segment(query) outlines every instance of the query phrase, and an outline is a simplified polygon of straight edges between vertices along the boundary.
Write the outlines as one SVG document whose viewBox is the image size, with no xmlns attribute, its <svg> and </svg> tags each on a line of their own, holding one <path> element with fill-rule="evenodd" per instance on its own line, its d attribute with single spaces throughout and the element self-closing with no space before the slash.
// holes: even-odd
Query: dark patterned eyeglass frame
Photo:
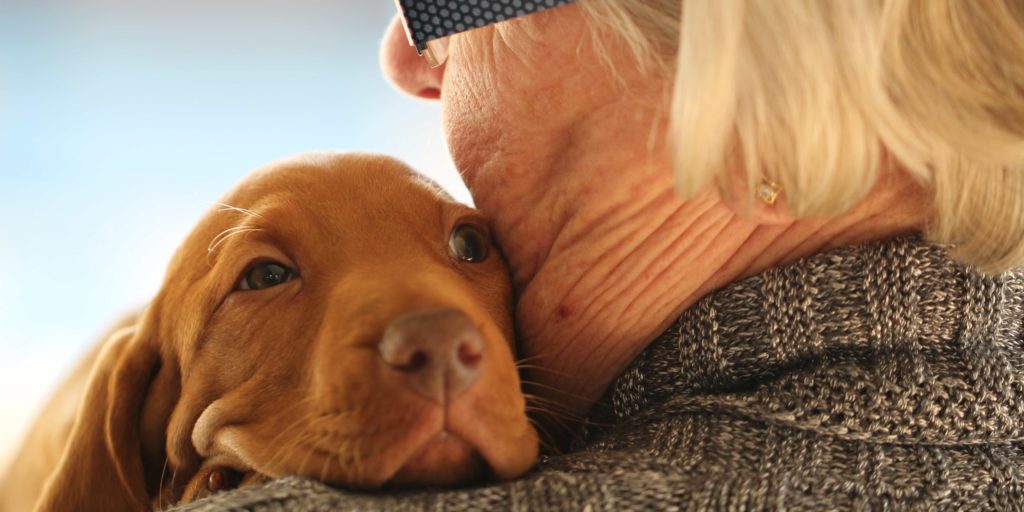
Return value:
<svg viewBox="0 0 1024 512">
<path fill-rule="evenodd" d="M 410 44 L 415 47 L 419 55 L 423 56 L 432 68 L 443 64 L 447 57 L 448 39 L 451 35 L 570 3 L 575 0 L 395 0 Z"/>
</svg>

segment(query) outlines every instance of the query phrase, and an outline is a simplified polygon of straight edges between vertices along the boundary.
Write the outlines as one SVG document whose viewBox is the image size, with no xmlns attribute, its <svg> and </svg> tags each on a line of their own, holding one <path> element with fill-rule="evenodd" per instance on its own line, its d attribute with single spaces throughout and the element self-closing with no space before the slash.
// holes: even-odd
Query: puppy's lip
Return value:
<svg viewBox="0 0 1024 512">
<path fill-rule="evenodd" d="M 441 430 L 415 450 L 388 481 L 389 484 L 402 485 L 440 485 L 447 486 L 467 483 L 483 475 L 487 467 L 487 463 L 478 450 L 459 436 L 453 434 L 446 430 Z"/>
<path fill-rule="evenodd" d="M 444 413 L 441 424 L 431 431 L 422 432 L 405 457 L 386 481 L 389 484 L 407 485 L 412 484 L 447 485 L 467 484 L 488 475 L 499 480 L 508 480 L 518 477 L 532 467 L 538 456 L 539 445 L 535 432 L 529 427 L 524 415 L 522 432 L 511 438 L 507 429 L 497 438 L 496 425 L 480 420 L 478 400 L 472 399 L 461 399 L 438 408 Z"/>
<path fill-rule="evenodd" d="M 528 425 L 525 416 L 522 418 L 523 428 L 516 436 L 509 436 L 507 430 L 500 440 L 495 438 L 493 427 L 480 422 L 472 403 L 456 403 L 448 408 L 446 416 L 449 431 L 463 439 L 477 450 L 487 463 L 494 477 L 500 480 L 511 480 L 525 473 L 535 463 L 539 453 L 539 443 L 535 433 Z"/>
</svg>

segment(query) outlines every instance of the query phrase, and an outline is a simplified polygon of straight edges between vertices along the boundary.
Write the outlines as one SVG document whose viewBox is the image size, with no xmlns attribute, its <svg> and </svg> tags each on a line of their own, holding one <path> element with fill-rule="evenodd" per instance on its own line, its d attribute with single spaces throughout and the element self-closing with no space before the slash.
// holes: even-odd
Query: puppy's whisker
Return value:
<svg viewBox="0 0 1024 512">
<path fill-rule="evenodd" d="M 544 448 L 548 454 L 560 454 L 564 453 L 564 450 L 556 444 L 555 438 L 543 423 L 535 420 L 531 420 L 539 435 L 538 440 L 542 448 Z"/>
<path fill-rule="evenodd" d="M 572 413 L 568 407 L 550 398 L 527 393 L 523 393 L 528 405 L 531 404 L 538 404 L 547 406 L 551 409 L 560 411 L 568 415 L 574 415 L 582 419 L 582 416 Z"/>
<path fill-rule="evenodd" d="M 558 428 L 566 434 L 571 440 L 579 443 L 584 441 L 580 435 L 577 427 L 580 423 L 574 422 L 575 426 L 568 423 L 560 418 L 556 415 L 550 413 L 550 411 L 546 411 L 541 413 L 550 420 L 547 424 Z"/>
<path fill-rule="evenodd" d="M 514 363 L 517 367 L 521 364 L 538 360 L 543 358 L 545 354 L 534 354 L 536 355 L 529 356 L 515 360 Z"/>
<path fill-rule="evenodd" d="M 581 424 L 586 423 L 586 419 L 579 416 L 572 415 L 568 413 L 558 411 L 545 407 L 542 405 L 538 405 L 534 406 L 527 407 L 527 412 L 530 413 L 543 415 L 562 420 L 569 423 L 578 425 Z"/>
<path fill-rule="evenodd" d="M 517 370 L 521 371 L 524 370 L 528 370 L 545 372 L 556 376 L 563 377 L 568 377 L 569 375 L 563 372 L 558 371 L 553 369 L 542 366 L 525 364 L 516 365 Z"/>
<path fill-rule="evenodd" d="M 261 229 L 247 225 L 240 225 L 226 229 L 214 237 L 207 249 L 207 253 L 213 253 L 226 241 L 232 237 L 238 235 L 255 231 L 261 231 Z"/>
<path fill-rule="evenodd" d="M 578 424 L 582 423 L 580 420 L 566 416 L 566 415 L 553 410 L 542 405 L 533 405 L 527 407 L 527 411 L 533 413 L 534 416 L 545 416 L 554 419 L 564 420 L 573 423 Z"/>
<path fill-rule="evenodd" d="M 346 467 L 348 467 L 349 478 L 355 481 L 362 481 L 365 475 L 365 472 L 361 455 L 361 437 L 348 437 L 343 444 L 343 448 L 337 452 L 337 458 L 339 466 L 339 471 L 346 472 Z M 348 454 L 349 458 L 347 463 L 342 458 L 342 453 Z"/>
<path fill-rule="evenodd" d="M 607 422 L 600 422 L 566 409 L 562 404 L 547 398 L 528 394 L 524 394 L 527 400 L 527 410 L 531 410 L 553 416 L 557 416 L 565 420 L 580 424 L 585 424 L 600 427 L 610 427 L 614 425 Z"/>
<path fill-rule="evenodd" d="M 561 394 L 566 397 L 586 402 L 590 399 L 557 389 L 549 386 L 545 386 L 534 382 L 524 382 L 524 387 L 535 386 L 542 391 L 547 391 Z M 542 401 L 567 412 L 571 410 L 567 405 L 558 402 L 556 398 L 543 396 L 538 394 L 531 393 L 524 391 L 523 394 L 537 401 Z M 608 406 L 609 404 L 606 398 L 601 398 L 593 402 L 591 407 Z"/>
<path fill-rule="evenodd" d="M 592 399 L 560 389 L 556 387 L 544 384 L 534 381 L 523 380 L 521 383 L 524 388 L 527 388 L 533 386 L 548 391 L 559 394 L 565 397 L 588 402 Z"/>
<path fill-rule="evenodd" d="M 275 446 L 282 437 L 289 435 L 296 431 L 297 429 L 301 429 L 304 424 L 310 421 L 311 415 L 307 413 L 301 415 L 287 427 L 274 436 L 268 446 Z M 286 445 L 277 451 L 269 460 L 267 466 L 272 467 L 283 460 L 290 452 Z"/>
<path fill-rule="evenodd" d="M 281 437 L 287 434 L 297 426 L 301 425 L 302 422 L 306 421 L 309 417 L 308 413 L 306 414 L 299 414 L 295 420 L 288 424 L 288 426 L 278 432 L 267 444 L 269 446 L 273 446 L 277 444 Z M 299 407 L 301 407 L 301 403 L 300 401 Z"/>
<path fill-rule="evenodd" d="M 411 177 L 418 182 L 424 185 L 426 189 L 432 193 L 435 199 L 444 202 L 449 202 L 454 200 L 452 196 L 447 191 L 431 178 L 418 172 L 412 172 Z"/>
<path fill-rule="evenodd" d="M 362 471 L 361 464 L 358 463 L 359 454 L 354 450 L 346 452 L 351 454 L 351 472 L 350 477 L 355 481 L 360 481 L 362 477 Z M 336 454 L 337 463 L 339 467 L 339 471 L 344 472 L 346 465 L 341 453 L 347 453 L 340 450 Z"/>
<path fill-rule="evenodd" d="M 164 484 L 167 471 L 169 464 L 169 460 L 166 456 L 161 469 L 161 473 L 160 475 L 158 489 L 164 489 Z M 158 505 L 159 509 L 163 510 L 163 493 L 161 492 L 159 496 Z M 173 490 L 173 477 L 172 475 L 171 487 Z"/>
<path fill-rule="evenodd" d="M 345 461 L 341 459 L 341 454 L 347 453 L 352 455 L 353 459 L 356 456 L 344 448 L 349 446 L 347 440 L 341 443 L 342 447 L 342 450 L 336 450 L 333 457 L 331 457 L 331 461 L 338 465 L 338 471 L 345 471 Z M 350 477 L 353 479 L 358 479 L 360 475 L 358 469 L 355 464 L 352 464 L 352 471 Z M 320 481 L 324 481 L 323 477 Z"/>
<path fill-rule="evenodd" d="M 329 457 L 323 457 L 324 459 L 321 465 L 321 469 L 320 469 L 318 481 L 324 482 L 326 473 L 329 468 L 329 466 L 333 459 L 330 455 Z M 319 445 L 319 442 L 315 443 Z"/>
<path fill-rule="evenodd" d="M 312 442 L 313 450 L 325 451 L 320 447 L 325 440 L 334 445 L 333 439 L 338 436 L 336 431 L 325 429 L 321 426 L 325 423 L 329 425 L 338 416 L 344 413 L 336 413 L 332 414 L 324 414 L 312 420 L 309 426 L 310 430 L 315 430 Z M 321 463 L 321 470 L 319 470 L 318 481 L 325 481 L 333 463 L 336 458 L 340 458 L 340 451 L 336 450 L 328 450 L 329 457 L 324 457 L 324 462 Z M 348 440 L 341 441 L 342 449 L 348 444 Z"/>
<path fill-rule="evenodd" d="M 179 499 L 181 495 L 178 495 L 176 491 L 176 487 L 178 468 L 171 468 L 171 489 L 175 490 L 171 496 L 174 499 Z M 172 506 L 173 504 L 167 504 Z"/>
<path fill-rule="evenodd" d="M 585 418 L 570 412 L 555 410 L 560 407 L 557 403 L 550 402 L 531 395 L 525 395 L 528 401 L 527 410 L 532 413 L 533 417 L 541 416 L 549 420 L 547 423 L 560 428 L 576 440 L 580 440 L 577 433 L 579 425 L 588 424 L 594 424 Z"/>
<path fill-rule="evenodd" d="M 214 202 L 213 204 L 221 207 L 218 211 L 222 212 L 229 211 L 240 213 L 249 217 L 252 217 L 261 219 L 265 218 L 261 214 L 244 208 L 238 207 L 223 203 L 218 202 Z"/>
<path fill-rule="evenodd" d="M 310 476 L 306 474 L 305 467 L 312 455 L 319 450 L 323 450 L 320 447 L 320 442 L 326 438 L 325 433 L 321 426 L 324 423 L 328 423 L 334 418 L 334 414 L 328 414 L 311 418 L 306 429 L 296 442 L 296 448 L 300 448 L 304 444 L 309 447 L 307 454 L 303 459 L 299 466 L 299 476 Z M 332 449 L 329 453 L 334 453 Z M 322 465 L 321 470 L 324 470 Z"/>
<path fill-rule="evenodd" d="M 306 454 L 303 458 L 298 467 L 298 475 L 305 477 L 306 475 L 305 467 L 308 462 L 310 457 L 315 453 L 315 445 L 307 441 L 312 437 L 312 434 L 307 432 L 300 436 L 295 444 L 295 448 L 300 448 L 304 445 L 309 448 Z"/>
<path fill-rule="evenodd" d="M 528 417 L 527 420 L 535 429 L 538 433 L 538 441 L 545 450 L 549 453 L 558 453 L 562 452 L 552 443 L 552 437 L 541 423 L 534 419 Z"/>
<path fill-rule="evenodd" d="M 361 444 L 357 440 L 353 443 L 352 452 L 352 461 L 354 473 L 360 481 L 365 477 L 365 466 L 362 457 Z"/>
</svg>

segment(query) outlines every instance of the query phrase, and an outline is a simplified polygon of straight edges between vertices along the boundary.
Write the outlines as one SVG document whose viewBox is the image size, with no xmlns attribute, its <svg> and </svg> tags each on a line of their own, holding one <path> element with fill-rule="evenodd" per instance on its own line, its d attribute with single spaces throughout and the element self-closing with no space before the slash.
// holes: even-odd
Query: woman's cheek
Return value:
<svg viewBox="0 0 1024 512">
<path fill-rule="evenodd" d="M 515 88 L 515 82 L 501 83 L 497 77 L 491 76 L 489 68 L 453 58 L 448 65 L 441 97 L 443 122 L 450 153 L 457 168 L 463 173 L 463 177 L 471 188 L 476 171 L 503 152 L 502 145 L 516 138 L 512 133 L 523 128 L 524 121 L 515 117 L 516 108 L 504 101 L 508 94 L 499 94 L 495 89 L 499 87 L 505 91 Z"/>
</svg>

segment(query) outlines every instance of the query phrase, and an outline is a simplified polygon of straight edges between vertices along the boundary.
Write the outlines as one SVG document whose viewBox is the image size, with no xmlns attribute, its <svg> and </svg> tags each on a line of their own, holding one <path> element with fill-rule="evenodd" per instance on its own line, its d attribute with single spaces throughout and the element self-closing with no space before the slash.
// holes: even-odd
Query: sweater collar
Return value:
<svg viewBox="0 0 1024 512">
<path fill-rule="evenodd" d="M 730 284 L 704 298 L 688 310 L 643 352 L 611 386 L 596 417 L 613 423 L 636 422 L 678 413 L 723 413 L 849 439 L 889 443 L 961 444 L 1010 441 L 1024 439 L 1024 274 L 1015 271 L 991 278 L 952 261 L 946 249 L 915 236 L 864 245 L 840 248 Z"/>
</svg>

